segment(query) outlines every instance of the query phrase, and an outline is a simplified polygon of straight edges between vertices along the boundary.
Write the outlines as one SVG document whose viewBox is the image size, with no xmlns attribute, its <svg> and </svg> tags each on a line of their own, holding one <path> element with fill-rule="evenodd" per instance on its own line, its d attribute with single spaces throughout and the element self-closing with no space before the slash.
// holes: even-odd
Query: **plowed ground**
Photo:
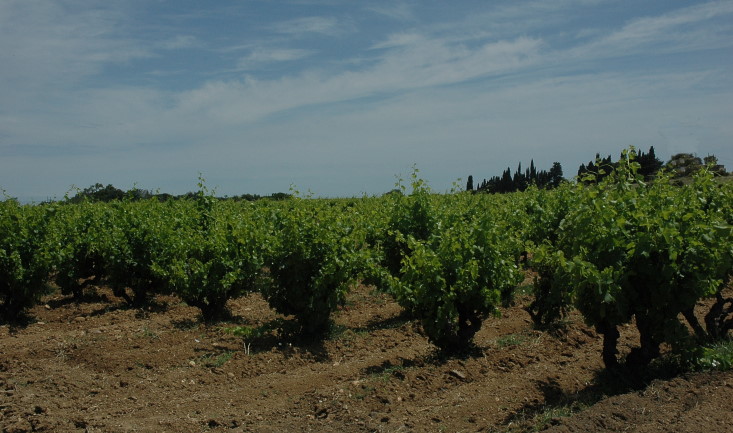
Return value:
<svg viewBox="0 0 733 433">
<path fill-rule="evenodd" d="M 226 327 L 263 324 L 278 317 L 257 294 L 230 302 L 232 320 L 212 325 L 201 324 L 197 310 L 172 297 L 158 297 L 152 307 L 133 310 L 102 287 L 95 299 L 76 303 L 60 295 L 49 296 L 30 312 L 31 323 L 23 327 L 0 326 L 0 429 L 4 432 L 303 432 L 456 432 L 533 431 L 547 428 L 557 432 L 615 431 L 665 432 L 730 431 L 733 411 L 733 375 L 729 373 L 701 373 L 654 380 L 642 389 L 634 389 L 622 380 L 603 374 L 600 357 L 601 339 L 575 315 L 570 318 L 566 332 L 555 335 L 534 331 L 524 307 L 529 299 L 519 296 L 516 305 L 502 310 L 501 317 L 488 319 L 476 337 L 476 348 L 460 357 L 442 357 L 390 297 L 363 286 L 353 289 L 346 306 L 336 314 L 334 330 L 323 343 L 304 343 L 271 334 L 248 342 L 222 330 Z M 638 341 L 632 325 L 622 329 L 621 352 L 626 352 Z"/>
</svg>

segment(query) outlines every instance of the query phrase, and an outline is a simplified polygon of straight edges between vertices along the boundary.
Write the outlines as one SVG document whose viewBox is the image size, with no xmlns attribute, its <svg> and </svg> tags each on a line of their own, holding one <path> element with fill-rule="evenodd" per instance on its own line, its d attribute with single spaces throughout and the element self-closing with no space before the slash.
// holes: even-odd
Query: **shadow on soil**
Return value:
<svg viewBox="0 0 733 433">
<path fill-rule="evenodd" d="M 378 320 L 368 322 L 366 326 L 360 327 L 350 328 L 354 333 L 368 332 L 380 330 L 396 329 L 410 322 L 411 318 L 407 312 L 403 311 L 399 315 Z"/>
<path fill-rule="evenodd" d="M 60 298 L 51 299 L 47 303 L 52 309 L 56 309 L 62 307 L 72 304 L 76 305 L 80 304 L 97 303 L 109 303 L 111 301 L 106 295 L 87 291 L 82 296 L 66 295 Z"/>
<path fill-rule="evenodd" d="M 281 318 L 274 319 L 259 325 L 252 321 L 240 316 L 230 316 L 217 322 L 206 322 L 200 317 L 194 319 L 190 318 L 174 321 L 173 326 L 180 330 L 188 330 L 203 326 L 216 328 L 226 333 L 241 337 L 242 345 L 236 350 L 243 350 L 247 354 L 255 354 L 275 350 L 281 352 L 286 359 L 306 356 L 313 361 L 320 362 L 330 361 L 330 356 L 323 343 L 331 338 L 332 328 L 327 333 L 310 336 L 302 336 L 296 320 L 285 320 Z"/>
<path fill-rule="evenodd" d="M 0 326 L 4 325 L 8 325 L 10 334 L 13 335 L 29 326 L 37 321 L 26 312 L 21 312 L 15 317 L 11 320 L 4 319 L 0 320 Z"/>
<path fill-rule="evenodd" d="M 361 370 L 361 376 L 392 376 L 401 380 L 405 379 L 404 370 L 421 366 L 421 362 L 409 359 L 399 358 L 396 363 L 390 360 L 383 361 L 381 364 L 367 367 Z"/>
<path fill-rule="evenodd" d="M 679 375 L 684 371 L 675 360 L 661 358 L 646 369 L 643 373 L 639 374 L 637 369 L 624 365 L 613 371 L 605 369 L 597 372 L 593 383 L 578 392 L 571 393 L 565 392 L 555 378 L 536 382 L 537 389 L 542 393 L 543 397 L 542 401 L 531 402 L 518 409 L 515 413 L 503 420 L 503 425 L 512 424 L 527 427 L 517 431 L 537 431 L 559 423 L 558 418 L 569 416 L 591 406 L 608 397 L 644 390 L 653 381 L 658 379 L 667 380 Z"/>
</svg>

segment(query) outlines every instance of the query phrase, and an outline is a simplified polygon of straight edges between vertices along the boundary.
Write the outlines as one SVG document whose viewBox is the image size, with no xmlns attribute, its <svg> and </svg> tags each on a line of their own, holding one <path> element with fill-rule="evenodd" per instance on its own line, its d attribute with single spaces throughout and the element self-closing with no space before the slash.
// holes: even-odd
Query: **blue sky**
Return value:
<svg viewBox="0 0 733 433">
<path fill-rule="evenodd" d="M 219 195 L 288 191 L 291 185 L 319 196 L 354 196 L 380 194 L 394 188 L 395 175 L 408 175 L 414 163 L 434 190 L 447 191 L 458 178 L 485 179 L 533 158 L 539 168 L 549 169 L 553 161 L 561 162 L 567 176 L 598 153 L 616 157 L 625 146 L 654 147 L 662 160 L 680 151 L 715 156 L 733 171 L 733 1 L 626 0 L 389 1 L 267 0 L 215 1 L 0 0 L 0 185 L 10 196 L 39 199 L 62 196 L 74 185 L 81 188 L 98 183 L 179 193 L 195 190 L 199 172 Z"/>
</svg>

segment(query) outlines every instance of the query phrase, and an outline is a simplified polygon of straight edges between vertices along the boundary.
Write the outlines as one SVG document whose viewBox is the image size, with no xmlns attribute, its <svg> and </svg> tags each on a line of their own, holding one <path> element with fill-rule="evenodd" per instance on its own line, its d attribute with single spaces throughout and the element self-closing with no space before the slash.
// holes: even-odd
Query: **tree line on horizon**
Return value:
<svg viewBox="0 0 733 433">
<path fill-rule="evenodd" d="M 561 162 L 554 162 L 549 170 L 538 170 L 532 159 L 528 168 L 523 171 L 521 161 L 513 174 L 509 166 L 501 175 L 482 180 L 481 184 L 475 185 L 473 176 L 469 174 L 465 191 L 489 193 L 506 193 L 526 190 L 531 184 L 541 189 L 552 189 L 558 187 L 564 179 Z M 635 160 L 639 165 L 638 173 L 649 181 L 663 168 L 674 171 L 674 178 L 689 176 L 705 166 L 717 175 L 727 175 L 725 167 L 718 163 L 717 157 L 710 155 L 702 158 L 690 153 L 677 153 L 665 164 L 656 156 L 654 146 L 650 146 L 649 151 L 636 153 Z M 125 191 L 110 184 L 105 186 L 100 182 L 86 188 L 78 190 L 75 195 L 65 197 L 64 202 L 77 203 L 84 201 L 105 202 L 120 200 L 138 201 L 154 198 L 160 201 L 194 199 L 198 192 L 189 192 L 179 195 L 175 195 L 136 188 Z M 613 162 L 611 155 L 602 158 L 597 152 L 594 160 L 580 166 L 577 171 L 577 180 L 584 183 L 595 183 L 608 176 L 619 165 L 619 161 Z M 279 192 L 268 195 L 244 194 L 233 196 L 216 197 L 222 200 L 244 201 L 271 200 L 284 200 L 293 196 L 288 193 Z"/>
<path fill-rule="evenodd" d="M 516 171 L 512 174 L 508 166 L 501 176 L 494 176 L 488 180 L 484 179 L 478 187 L 474 190 L 473 177 L 469 175 L 466 190 L 471 191 L 493 193 L 505 193 L 517 191 L 524 191 L 531 185 L 535 185 L 539 188 L 551 189 L 559 186 L 564 178 L 561 164 L 558 162 L 554 162 L 552 167 L 549 171 L 541 170 L 537 170 L 532 159 L 529 166 L 523 173 L 521 161 Z"/>
<path fill-rule="evenodd" d="M 589 174 L 595 175 L 594 182 L 599 181 L 609 175 L 618 166 L 619 162 L 612 162 L 611 155 L 601 158 L 597 152 L 595 162 L 591 161 L 587 164 L 581 164 L 577 172 L 577 178 L 582 180 Z M 660 159 L 656 157 L 654 147 L 650 146 L 648 153 L 640 152 L 635 156 L 634 161 L 639 164 L 639 168 L 637 174 L 644 176 L 645 179 L 650 179 L 657 174 L 664 164 Z"/>
<path fill-rule="evenodd" d="M 529 167 L 523 171 L 521 161 L 513 174 L 508 166 L 501 176 L 494 176 L 475 186 L 473 176 L 469 174 L 466 186 L 466 191 L 492 193 L 506 193 L 526 190 L 531 184 L 541 189 L 551 189 L 557 187 L 564 180 L 562 167 L 559 162 L 554 162 L 550 170 L 537 170 L 532 159 Z M 639 164 L 638 174 L 643 176 L 646 180 L 650 180 L 663 168 L 674 171 L 674 177 L 680 177 L 689 176 L 705 166 L 710 167 L 711 171 L 718 175 L 727 175 L 725 167 L 719 164 L 717 158 L 711 155 L 701 158 L 689 153 L 679 153 L 672 156 L 669 162 L 665 163 L 656 156 L 654 146 L 650 146 L 648 152 L 637 152 L 634 161 Z M 577 179 L 584 183 L 595 183 L 606 177 L 618 167 L 619 161 L 613 162 L 611 155 L 602 158 L 598 152 L 594 160 L 585 164 L 581 164 L 577 171 Z"/>
<path fill-rule="evenodd" d="M 199 193 L 195 192 L 189 192 L 179 195 L 174 195 L 167 193 L 152 192 L 148 190 L 135 188 L 125 191 L 110 184 L 106 186 L 100 183 L 97 183 L 88 187 L 78 191 L 76 195 L 65 199 L 71 203 L 77 203 L 87 200 L 93 202 L 109 202 L 117 200 L 122 200 L 139 201 L 154 198 L 160 201 L 177 200 L 193 199 L 197 197 Z M 255 194 L 242 194 L 237 196 L 227 197 L 217 197 L 220 199 L 227 199 L 235 201 L 254 201 L 262 199 L 277 200 L 283 200 L 291 197 L 291 194 L 280 192 L 265 196 Z"/>
</svg>

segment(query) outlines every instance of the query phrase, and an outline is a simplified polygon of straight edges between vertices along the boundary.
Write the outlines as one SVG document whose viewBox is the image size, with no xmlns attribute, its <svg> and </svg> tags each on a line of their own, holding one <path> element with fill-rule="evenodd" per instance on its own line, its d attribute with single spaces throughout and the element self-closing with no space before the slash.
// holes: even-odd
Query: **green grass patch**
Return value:
<svg viewBox="0 0 733 433">
<path fill-rule="evenodd" d="M 517 346 L 525 343 L 527 338 L 525 336 L 518 334 L 511 334 L 509 335 L 503 336 L 497 339 L 497 345 L 502 348 L 506 347 Z"/>
<path fill-rule="evenodd" d="M 396 373 L 402 373 L 406 367 L 399 365 L 396 365 L 385 368 L 381 372 L 373 374 L 372 377 L 379 380 L 386 382 L 390 380 L 390 378 L 396 375 Z"/>
<path fill-rule="evenodd" d="M 710 345 L 702 347 L 698 356 L 694 363 L 695 369 L 704 370 L 718 370 L 723 371 L 730 370 L 733 366 L 733 338 Z"/>
<path fill-rule="evenodd" d="M 160 339 L 160 335 L 156 332 L 148 327 L 144 327 L 141 331 L 141 336 L 146 338 L 155 339 Z"/>
<path fill-rule="evenodd" d="M 227 351 L 222 353 L 212 353 L 204 355 L 199 358 L 199 363 L 207 367 L 212 368 L 216 368 L 220 367 L 233 358 L 234 351 Z"/>
<path fill-rule="evenodd" d="M 589 407 L 582 402 L 573 402 L 566 405 L 558 406 L 549 406 L 543 410 L 524 414 L 518 414 L 509 426 L 502 430 L 494 430 L 495 432 L 510 433 L 534 433 L 543 431 L 552 426 L 558 423 L 558 419 L 569 417 Z"/>
<path fill-rule="evenodd" d="M 376 389 L 375 387 L 367 385 L 363 385 L 351 395 L 351 397 L 357 400 L 363 400 L 368 396 L 374 393 Z"/>
</svg>

